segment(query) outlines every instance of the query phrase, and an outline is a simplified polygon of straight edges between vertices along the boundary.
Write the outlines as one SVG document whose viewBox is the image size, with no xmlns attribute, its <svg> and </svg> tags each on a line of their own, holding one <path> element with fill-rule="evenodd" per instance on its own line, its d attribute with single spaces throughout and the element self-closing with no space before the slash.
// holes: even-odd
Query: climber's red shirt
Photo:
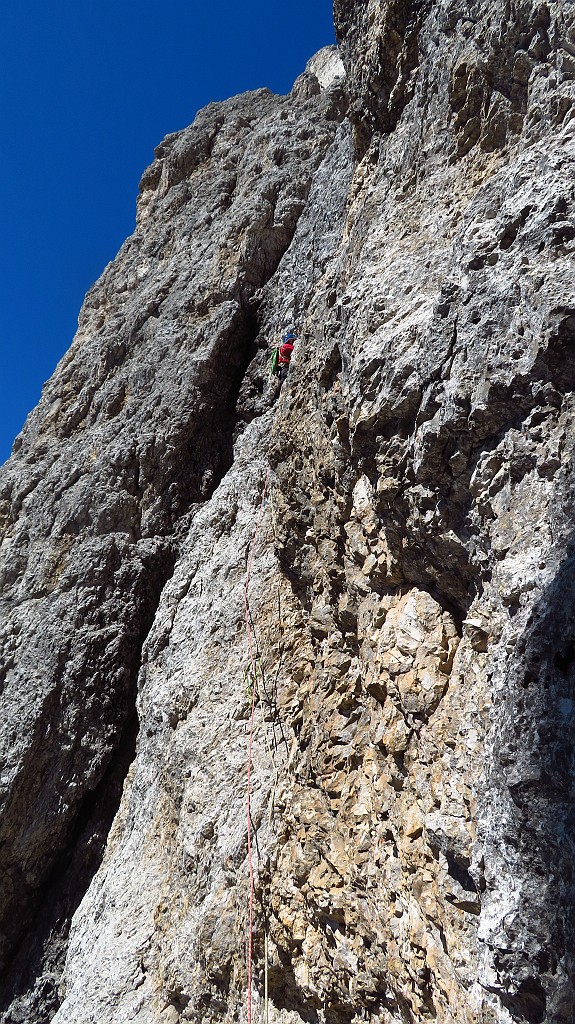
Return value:
<svg viewBox="0 0 575 1024">
<path fill-rule="evenodd" d="M 278 363 L 281 365 L 289 365 L 294 346 L 293 342 L 285 342 L 280 346 L 278 356 Z"/>
</svg>

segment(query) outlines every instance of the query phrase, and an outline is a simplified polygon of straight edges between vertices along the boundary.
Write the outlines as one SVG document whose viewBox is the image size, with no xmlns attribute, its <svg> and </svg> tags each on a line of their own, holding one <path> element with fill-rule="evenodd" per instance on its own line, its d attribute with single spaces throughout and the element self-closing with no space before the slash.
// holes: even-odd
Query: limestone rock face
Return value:
<svg viewBox="0 0 575 1024">
<path fill-rule="evenodd" d="M 96 1024 L 257 1021 L 396 1024 L 434 1019 L 443 1024 L 571 1024 L 575 1014 L 575 911 L 573 467 L 575 367 L 575 10 L 569 2 L 472 3 L 335 0 L 339 50 L 315 55 L 287 98 L 261 91 L 205 108 L 190 128 L 163 141 L 141 183 L 136 232 L 86 298 L 75 340 L 29 419 L 0 478 L 2 603 L 1 936 L 3 1021 Z M 269 347 L 295 322 L 300 337 L 280 394 L 268 376 Z M 253 875 L 252 994 L 247 998 L 250 864 Z M 250 733 L 251 858 L 246 814 Z M 249 570 L 248 615 L 253 661 L 246 636 L 244 594 Z"/>
<path fill-rule="evenodd" d="M 31 941 L 42 960 L 46 946 L 60 946 L 67 919 L 90 877 L 79 879 L 73 852 L 80 846 L 79 865 L 97 864 L 118 799 L 117 789 L 133 756 L 137 722 L 135 700 L 143 643 L 154 621 L 162 591 L 198 510 L 205 506 L 234 461 L 234 436 L 244 423 L 235 408 L 240 385 L 256 350 L 258 291 L 274 273 L 292 238 L 318 168 L 345 112 L 339 87 L 324 91 L 309 72 L 293 96 L 277 97 L 264 90 L 207 107 L 188 130 L 163 141 L 141 182 L 136 231 L 85 299 L 75 339 L 27 423 L 1 476 L 0 499 L 2 530 L 2 724 L 0 848 L 0 953 L 8 1001 L 14 988 L 28 990 Z M 52 972 L 38 982 L 38 999 L 57 1006 Z M 21 1019 L 30 1020 L 30 1005 L 24 1005 Z"/>
</svg>

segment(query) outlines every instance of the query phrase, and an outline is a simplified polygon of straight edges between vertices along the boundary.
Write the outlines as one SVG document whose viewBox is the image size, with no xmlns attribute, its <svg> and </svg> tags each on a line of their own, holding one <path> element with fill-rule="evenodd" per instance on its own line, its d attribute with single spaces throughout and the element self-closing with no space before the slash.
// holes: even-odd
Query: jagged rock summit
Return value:
<svg viewBox="0 0 575 1024">
<path fill-rule="evenodd" d="M 260 90 L 205 107 L 191 127 L 164 140 L 140 184 L 136 231 L 85 299 L 76 336 L 1 470 L 0 1020 L 5 1024 L 166 1024 L 255 1020 L 271 1024 L 420 1024 L 571 1024 L 575 1016 L 574 739 L 573 411 L 575 384 L 575 10 L 570 3 L 429 0 L 335 1 L 338 48 L 319 52 L 285 98 Z M 280 394 L 268 378 L 269 349 L 294 322 L 300 336 Z M 249 893 L 252 897 L 251 1001 L 247 998 Z M 244 588 L 249 567 L 248 616 L 253 662 L 246 634 Z M 245 808 L 250 760 L 251 856 Z"/>
</svg>

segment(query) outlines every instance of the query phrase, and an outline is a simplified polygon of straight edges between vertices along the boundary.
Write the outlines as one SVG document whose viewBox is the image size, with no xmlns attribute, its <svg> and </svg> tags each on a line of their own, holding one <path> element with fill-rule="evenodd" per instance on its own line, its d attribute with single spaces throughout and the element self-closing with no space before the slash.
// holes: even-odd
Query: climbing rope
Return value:
<svg viewBox="0 0 575 1024">
<path fill-rule="evenodd" d="M 244 602 L 246 631 L 252 674 L 252 688 L 248 751 L 247 776 L 247 839 L 249 874 L 249 920 L 248 924 L 247 989 L 247 1024 L 251 1024 L 252 1010 L 253 942 L 254 870 L 253 866 L 251 820 L 251 779 L 253 740 L 255 713 L 257 694 L 257 668 L 251 627 L 248 597 L 248 591 L 255 549 L 264 510 L 265 499 L 270 471 L 268 466 L 265 479 L 260 507 L 247 566 L 244 590 Z"/>
</svg>

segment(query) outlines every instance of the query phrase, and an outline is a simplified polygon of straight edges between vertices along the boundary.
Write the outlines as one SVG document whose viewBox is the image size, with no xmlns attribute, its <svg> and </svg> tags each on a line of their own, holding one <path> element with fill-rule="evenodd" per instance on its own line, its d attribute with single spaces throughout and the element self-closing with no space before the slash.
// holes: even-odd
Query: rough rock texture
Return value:
<svg viewBox="0 0 575 1024">
<path fill-rule="evenodd" d="M 450 0 L 334 3 L 345 80 L 334 52 L 316 55 L 288 98 L 258 92 L 206 108 L 188 130 L 165 140 L 142 180 L 136 232 L 86 299 L 77 336 L 25 428 L 1 477 L 3 604 L 2 900 L 3 1020 L 87 1024 L 245 1020 L 248 871 L 246 836 L 247 737 L 253 684 L 244 629 L 243 584 L 265 479 L 268 485 L 248 596 L 258 660 L 251 806 L 255 837 L 254 1018 L 273 1022 L 497 1024 L 571 1024 L 575 1016 L 574 750 L 575 710 L 573 412 L 575 385 L 575 12 L 572 4 L 492 0 L 460 6 Z M 301 337 L 279 398 L 268 382 L 266 345 L 295 320 Z"/>
<path fill-rule="evenodd" d="M 344 110 L 339 89 L 323 92 L 312 73 L 304 75 L 291 96 L 279 98 L 264 90 L 206 108 L 188 130 L 163 141 L 141 183 L 137 229 L 85 300 L 76 338 L 15 445 L 15 454 L 3 470 L 0 495 L 2 530 L 2 814 L 0 822 L 0 954 L 3 971 L 16 950 L 16 962 L 5 986 L 5 1000 L 30 980 L 18 976 L 27 967 L 39 912 L 44 920 L 40 945 L 59 945 L 68 915 L 54 905 L 53 888 L 63 885 L 68 897 L 80 898 L 87 884 L 69 864 L 79 840 L 96 863 L 111 822 L 100 823 L 100 802 L 114 814 L 116 762 L 133 757 L 136 685 L 143 643 L 154 620 L 162 592 L 198 510 L 205 505 L 234 461 L 234 433 L 243 423 L 235 407 L 240 384 L 255 351 L 257 292 L 273 274 L 293 235 L 317 169 L 334 138 Z M 37 997 L 45 1003 L 53 978 L 42 974 Z M 21 1019 L 29 1020 L 30 1008 L 24 1005 Z"/>
</svg>

